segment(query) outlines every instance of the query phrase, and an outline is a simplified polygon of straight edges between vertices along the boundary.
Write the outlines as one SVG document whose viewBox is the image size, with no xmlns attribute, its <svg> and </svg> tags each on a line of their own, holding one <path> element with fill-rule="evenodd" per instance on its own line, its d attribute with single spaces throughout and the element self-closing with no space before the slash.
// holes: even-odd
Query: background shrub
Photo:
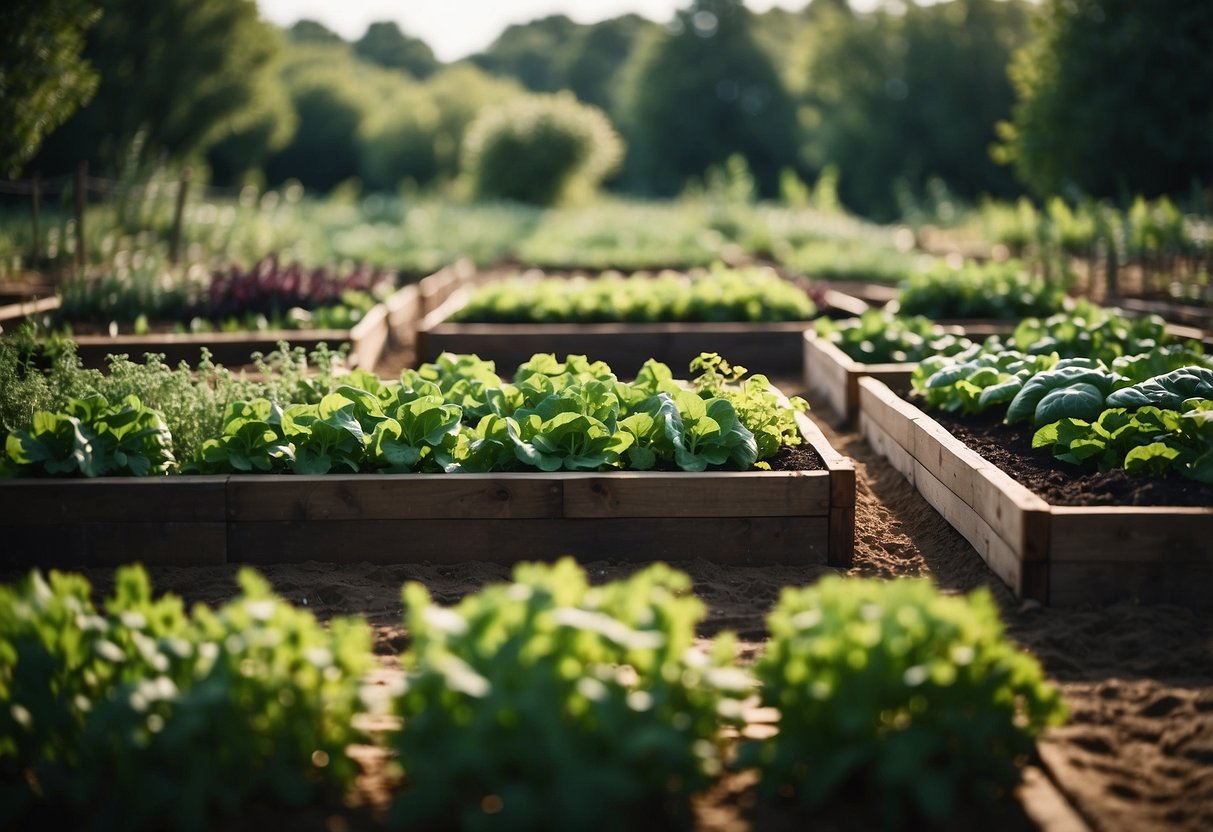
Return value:
<svg viewBox="0 0 1213 832">
<path fill-rule="evenodd" d="M 623 156 L 623 143 L 605 115 L 598 108 L 580 104 L 568 93 L 527 97 L 485 110 L 470 127 L 466 136 L 463 155 L 463 168 L 477 197 L 507 199 L 543 205 L 552 205 L 580 190 L 592 190 L 616 169 Z"/>
</svg>

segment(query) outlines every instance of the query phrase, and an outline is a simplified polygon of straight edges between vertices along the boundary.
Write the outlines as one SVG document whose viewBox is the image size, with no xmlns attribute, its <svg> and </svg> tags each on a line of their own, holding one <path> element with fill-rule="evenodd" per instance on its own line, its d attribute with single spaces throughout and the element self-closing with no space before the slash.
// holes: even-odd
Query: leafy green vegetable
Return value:
<svg viewBox="0 0 1213 832">
<path fill-rule="evenodd" d="M 1050 370 L 1038 373 L 1027 380 L 1008 406 L 1006 417 L 1007 424 L 1025 420 L 1033 424 L 1043 424 L 1067 417 L 1094 419 L 1104 408 L 1105 399 L 1112 390 L 1115 378 L 1106 368 L 1089 366 L 1093 363 L 1082 359 L 1062 359 Z"/>
<path fill-rule="evenodd" d="M 692 276 L 666 273 L 653 277 L 638 275 L 627 277 L 608 275 L 595 278 L 534 278 L 519 275 L 480 287 L 451 320 L 466 322 L 529 323 L 560 322 L 669 321 L 770 321 L 807 320 L 817 315 L 817 307 L 803 291 L 766 268 L 731 269 L 719 265 L 707 273 Z"/>
<path fill-rule="evenodd" d="M 1213 368 L 1188 366 L 1179 368 L 1165 374 L 1117 391 L 1108 397 L 1108 407 L 1140 408 L 1149 405 L 1174 409 L 1180 406 L 1183 401 L 1193 398 L 1213 399 Z"/>
<path fill-rule="evenodd" d="M 927 580 L 874 581 L 831 576 L 807 588 L 786 588 L 766 621 L 772 638 L 755 666 L 763 704 L 779 710 L 778 733 L 769 740 L 744 745 L 739 763 L 760 767 L 762 791 L 793 795 L 806 807 L 816 807 L 848 789 L 884 807 L 887 826 L 931 826 L 951 817 L 959 799 L 988 799 L 1018 783 L 1022 759 L 1033 750 L 1033 737 L 1046 726 L 1060 722 L 1065 714 L 1059 693 L 1047 683 L 1035 658 L 1020 652 L 1004 634 L 997 606 L 984 588 L 965 598 L 944 596 Z"/>
<path fill-rule="evenodd" d="M 739 722 L 741 700 L 753 690 L 751 676 L 733 666 L 733 639 L 719 636 L 709 654 L 694 647 L 695 627 L 706 611 L 686 576 L 659 564 L 606 586 L 590 587 L 581 568 L 567 558 L 553 565 L 525 564 L 515 567 L 513 584 L 487 587 L 451 608 L 437 607 L 421 584 L 408 584 L 404 591 L 406 622 L 413 641 L 402 660 L 407 672 L 404 690 L 394 702 L 404 724 L 392 742 L 406 773 L 406 787 L 393 806 L 391 821 L 404 828 L 447 823 L 460 829 L 605 829 L 640 825 L 683 826 L 690 820 L 689 796 L 722 770 L 722 728 Z"/>
<path fill-rule="evenodd" d="M 828 340 L 854 360 L 863 363 L 913 363 L 932 355 L 954 355 L 971 346 L 969 339 L 949 333 L 926 317 L 894 315 L 882 310 L 869 310 L 859 317 L 835 321 L 825 318 L 818 319 L 815 326 L 818 335 Z"/>
<path fill-rule="evenodd" d="M 14 474 L 21 476 L 51 475 L 57 476 L 78 474 L 87 477 L 114 475 L 144 476 L 166 473 L 173 464 L 172 440 L 160 414 L 142 405 L 137 396 L 131 395 L 116 404 L 110 404 L 104 397 L 95 394 L 84 398 L 69 401 L 63 413 L 39 411 L 34 414 L 32 429 L 13 431 L 6 439 L 6 453 Z"/>
<path fill-rule="evenodd" d="M 294 805 L 338 795 L 351 784 L 357 768 L 344 749 L 360 736 L 350 721 L 360 709 L 360 678 L 372 665 L 369 630 L 361 621 L 336 619 L 326 627 L 275 597 L 266 582 L 248 569 L 238 575 L 242 595 L 214 612 L 200 605 L 187 617 L 179 597 L 153 599 L 146 574 L 135 566 L 117 572 L 114 593 L 100 614 L 89 601 L 89 585 L 82 577 L 51 572 L 49 581 L 36 571 L 15 587 L 0 587 L 0 790 L 0 826 L 7 828 L 206 829 L 252 802 L 269 800 Z"/>
<path fill-rule="evenodd" d="M 991 319 L 1013 320 L 1030 316 L 1050 315 L 1061 310 L 1065 303 L 1065 293 L 1061 286 L 1030 274 L 1021 261 L 1011 260 L 1004 263 L 966 261 L 959 270 L 939 262 L 928 271 L 912 275 L 902 284 L 898 300 L 900 314 L 908 316 L 921 315 L 933 320 L 962 319 Z"/>
<path fill-rule="evenodd" d="M 1134 411 L 1124 408 L 1109 408 L 1090 421 L 1070 418 L 1047 424 L 1034 434 L 1033 447 L 1049 447 L 1057 459 L 1073 464 L 1095 463 L 1102 472 L 1120 467 L 1132 474 L 1160 475 L 1172 472 L 1213 485 L 1213 400 L 1193 398 L 1183 402 L 1178 410 L 1147 405 Z"/>
</svg>

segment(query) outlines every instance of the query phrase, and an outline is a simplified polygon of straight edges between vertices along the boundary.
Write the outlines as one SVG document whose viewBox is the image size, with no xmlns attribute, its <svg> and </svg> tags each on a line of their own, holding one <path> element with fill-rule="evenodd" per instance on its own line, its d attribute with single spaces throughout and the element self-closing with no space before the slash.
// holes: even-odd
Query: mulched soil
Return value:
<svg viewBox="0 0 1213 832">
<path fill-rule="evenodd" d="M 1033 448 L 1031 443 L 1034 430 L 1023 425 L 1004 425 L 1000 416 L 989 413 L 965 416 L 930 410 L 931 417 L 973 450 L 1052 504 L 1062 506 L 1185 506 L 1204 507 L 1213 505 L 1213 487 L 1178 475 L 1160 477 L 1131 475 L 1120 469 L 1107 472 L 1072 465 L 1055 459 L 1048 448 Z"/>
</svg>

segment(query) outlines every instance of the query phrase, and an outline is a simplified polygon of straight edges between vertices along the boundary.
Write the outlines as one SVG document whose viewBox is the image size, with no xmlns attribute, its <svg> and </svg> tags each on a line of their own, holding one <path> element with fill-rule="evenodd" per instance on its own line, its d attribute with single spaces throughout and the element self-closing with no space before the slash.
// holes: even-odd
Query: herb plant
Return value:
<svg viewBox="0 0 1213 832">
<path fill-rule="evenodd" d="M 1035 734 L 1064 717 L 1060 694 L 1046 682 L 1037 662 L 1005 637 L 997 608 L 987 591 L 980 590 L 965 598 L 944 596 L 926 580 L 875 581 L 829 577 L 808 588 L 786 588 L 767 622 L 772 637 L 755 667 L 764 705 L 779 709 L 778 734 L 768 740 L 746 744 L 740 762 L 759 766 L 763 791 L 790 795 L 806 807 L 816 807 L 848 789 L 884 807 L 886 826 L 937 824 L 949 818 L 961 800 L 980 801 L 1006 792 L 1020 780 L 1020 767 L 1032 752 Z"/>
<path fill-rule="evenodd" d="M 36 571 L 15 587 L 0 587 L 0 789 L 0 823 L 3 827 L 105 829 L 208 829 L 256 799 L 295 805 L 337 795 L 352 782 L 356 767 L 344 751 L 358 736 L 350 721 L 360 706 L 359 679 L 371 664 L 369 630 L 360 621 L 339 619 L 322 629 L 308 612 L 296 610 L 273 595 L 267 583 L 249 569 L 240 573 L 241 595 L 215 612 L 199 605 L 187 616 L 178 597 L 153 598 L 146 574 L 137 566 L 118 570 L 114 594 L 99 613 L 91 604 L 89 585 L 82 577 L 51 572 L 48 580 Z"/>
<path fill-rule="evenodd" d="M 393 807 L 391 820 L 402 828 L 448 824 L 461 829 L 627 829 L 637 825 L 686 826 L 690 821 L 689 796 L 722 770 L 722 728 L 739 720 L 741 699 L 752 691 L 751 676 L 733 666 L 733 639 L 719 636 L 709 654 L 694 647 L 695 627 L 705 613 L 686 576 L 659 564 L 606 586 L 590 587 L 581 568 L 566 558 L 553 565 L 524 564 L 515 568 L 513 584 L 487 587 L 451 608 L 438 607 L 419 583 L 405 586 L 406 622 L 413 641 L 403 658 L 407 679 L 395 707 L 404 724 L 392 743 L 405 770 L 406 787 Z"/>
</svg>

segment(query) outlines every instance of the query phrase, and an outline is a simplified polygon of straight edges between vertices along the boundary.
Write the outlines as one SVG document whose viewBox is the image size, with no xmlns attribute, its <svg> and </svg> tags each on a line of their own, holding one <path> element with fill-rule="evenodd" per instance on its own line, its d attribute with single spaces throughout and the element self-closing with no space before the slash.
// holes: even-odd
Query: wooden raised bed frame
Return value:
<svg viewBox="0 0 1213 832">
<path fill-rule="evenodd" d="M 0 480 L 0 567 L 111 565 L 133 561 L 162 565 L 262 564 L 314 560 L 337 562 L 455 562 L 477 560 L 512 562 L 572 554 L 582 560 L 606 558 L 634 561 L 705 559 L 732 564 L 821 563 L 849 566 L 854 548 L 855 482 L 853 464 L 835 451 L 808 417 L 797 416 L 803 435 L 827 463 L 823 471 L 666 473 L 656 472 L 352 475 L 182 476 L 137 479 L 57 480 Z"/>
<path fill-rule="evenodd" d="M 1213 508 L 1159 507 L 1060 507 L 1051 505 L 958 440 L 924 412 L 901 398 L 879 380 L 859 379 L 860 430 L 872 447 L 889 460 L 960 534 L 970 542 L 993 571 L 1020 597 L 1057 605 L 1110 602 L 1127 599 L 1207 605 L 1213 580 Z"/>
<path fill-rule="evenodd" d="M 417 331 L 420 361 L 432 361 L 442 352 L 477 355 L 482 359 L 494 361 L 499 371 L 509 372 L 538 353 L 555 353 L 559 359 L 569 354 L 585 354 L 606 362 L 622 374 L 635 373 L 649 357 L 669 365 L 678 374 L 686 371 L 690 361 L 703 352 L 714 352 L 756 373 L 784 377 L 803 374 L 803 333 L 813 325 L 811 321 L 768 323 L 733 322 L 729 323 L 652 323 L 634 322 L 546 324 L 486 324 L 449 322 L 449 318 L 469 301 L 472 289 L 464 285 L 444 303 L 426 314 Z M 830 307 L 847 316 L 866 310 L 866 303 L 831 290 L 825 295 Z"/>
</svg>

